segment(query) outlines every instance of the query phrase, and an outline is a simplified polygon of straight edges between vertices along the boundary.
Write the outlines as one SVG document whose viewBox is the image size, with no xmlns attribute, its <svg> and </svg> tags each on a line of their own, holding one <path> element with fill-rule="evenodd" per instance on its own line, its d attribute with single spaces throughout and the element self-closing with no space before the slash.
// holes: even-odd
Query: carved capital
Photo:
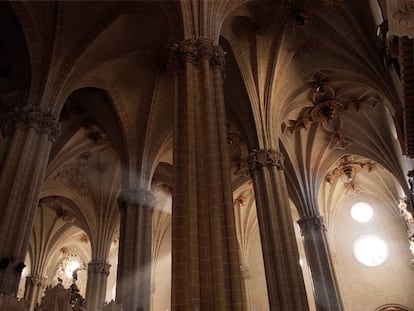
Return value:
<svg viewBox="0 0 414 311">
<path fill-rule="evenodd" d="M 298 220 L 297 222 L 300 226 L 302 235 L 306 235 L 306 232 L 319 230 L 317 231 L 326 231 L 326 226 L 325 228 L 323 217 L 321 216 L 310 216 L 308 217 L 304 217 Z"/>
<path fill-rule="evenodd" d="M 214 48 L 212 43 L 211 40 L 205 39 L 200 39 L 196 41 L 196 46 L 198 46 L 198 51 L 199 59 L 206 58 L 204 59 L 210 60 L 213 54 L 213 50 Z"/>
<path fill-rule="evenodd" d="M 118 201 L 120 208 L 126 208 L 130 206 L 134 206 L 143 208 L 147 208 L 152 209 L 153 201 L 154 198 L 151 192 L 145 189 L 139 188 L 129 188 L 131 189 L 123 190 L 121 191 L 118 198 Z"/>
<path fill-rule="evenodd" d="M 213 52 L 210 59 L 210 64 L 211 68 L 215 69 L 216 68 L 220 69 L 224 69 L 225 64 L 225 60 L 226 52 L 220 47 L 222 46 L 214 46 L 213 48 Z"/>
<path fill-rule="evenodd" d="M 107 275 L 109 275 L 111 265 L 107 263 L 104 261 L 93 261 L 89 263 L 88 264 L 88 275 L 91 273 L 95 274 L 99 273 Z"/>
<path fill-rule="evenodd" d="M 225 64 L 225 56 L 226 54 L 220 46 L 214 46 L 211 40 L 207 39 L 200 39 L 196 40 L 192 39 L 187 39 L 178 44 L 175 44 L 172 49 L 172 56 L 171 63 L 173 68 L 176 69 L 183 66 L 186 63 L 198 64 L 201 59 L 208 59 L 211 68 L 223 68 Z"/>
<path fill-rule="evenodd" d="M 46 112 L 42 111 L 40 107 L 24 107 L 23 109 L 15 111 L 9 114 L 3 126 L 2 131 L 3 136 L 13 133 L 15 129 L 19 129 L 26 130 L 33 128 L 39 133 L 47 133 L 49 136 L 49 140 L 54 141 L 58 136 L 60 132 L 60 124 L 57 119 L 53 118 L 50 112 Z"/>
<path fill-rule="evenodd" d="M 32 285 L 44 288 L 46 287 L 47 283 L 46 284 L 47 278 L 45 277 L 43 277 L 37 274 L 35 274 L 26 277 L 26 282 L 27 282 Z"/>
<path fill-rule="evenodd" d="M 275 167 L 279 170 L 284 170 L 283 161 L 283 155 L 279 152 L 273 149 L 268 149 L 266 150 L 254 150 L 250 152 L 249 159 L 248 164 L 249 162 L 249 169 L 252 174 L 257 170 L 263 167 Z"/>
<path fill-rule="evenodd" d="M 179 60 L 181 64 L 188 62 L 195 64 L 198 62 L 200 56 L 199 55 L 197 41 L 192 39 L 188 39 L 183 41 L 179 44 L 175 46 L 175 55 Z"/>
</svg>

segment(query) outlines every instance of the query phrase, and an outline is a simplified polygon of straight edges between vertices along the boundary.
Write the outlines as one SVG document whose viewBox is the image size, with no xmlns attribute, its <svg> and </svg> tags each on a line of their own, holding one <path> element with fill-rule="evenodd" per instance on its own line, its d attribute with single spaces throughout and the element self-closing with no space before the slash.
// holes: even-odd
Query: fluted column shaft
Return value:
<svg viewBox="0 0 414 311">
<path fill-rule="evenodd" d="M 28 304 L 29 308 L 30 311 L 33 311 L 36 305 L 36 304 L 40 302 L 40 299 L 46 287 L 46 284 L 47 278 L 34 274 L 36 275 L 31 275 L 26 277 L 25 289 L 24 296 L 24 301 Z"/>
<path fill-rule="evenodd" d="M 282 156 L 278 151 L 271 149 L 265 150 L 255 150 L 250 153 L 249 166 L 254 185 L 258 218 L 268 290 L 269 306 L 271 311 L 288 310 L 298 311 L 309 310 L 306 295 L 303 278 L 299 263 L 299 256 L 294 231 L 284 173 Z"/>
<path fill-rule="evenodd" d="M 210 310 L 220 311 L 229 310 L 242 310 L 242 299 L 239 258 L 237 244 L 231 186 L 223 89 L 223 77 L 224 53 L 220 47 L 212 45 L 210 40 L 185 40 L 174 49 L 173 53 L 179 67 L 176 78 L 176 94 L 174 140 L 174 184 L 173 188 L 172 247 L 172 310 L 177 311 Z"/>
<path fill-rule="evenodd" d="M 321 216 L 314 216 L 310 217 L 302 218 L 297 222 L 300 226 L 302 234 L 304 238 L 304 246 L 309 266 L 311 271 L 314 288 L 314 293 L 316 306 L 318 311 L 333 310 L 343 310 L 342 302 L 340 297 L 337 283 L 331 259 L 325 232 L 326 230 Z"/>
<path fill-rule="evenodd" d="M 152 229 L 153 197 L 150 191 L 143 189 L 129 189 L 121 192 L 119 198 L 119 202 L 121 213 L 119 251 L 117 277 L 117 293 L 116 299 L 118 303 L 122 304 L 124 310 L 139 311 L 149 311 L 150 305 L 151 275 L 151 263 Z"/>
<path fill-rule="evenodd" d="M 249 269 L 248 267 L 243 265 L 243 266 L 240 267 L 241 271 L 242 281 L 243 301 L 243 304 L 246 310 L 250 310 L 251 303 L 250 294 L 249 278 L 250 279 Z"/>
<path fill-rule="evenodd" d="M 59 130 L 59 123 L 47 113 L 43 112 L 38 108 L 29 107 L 12 114 L 5 124 L 2 132 L 11 137 L 10 144 L 0 174 L 0 293 L 16 294 L 28 247 L 30 235 L 34 222 L 35 210 L 38 205 L 40 190 L 45 174 L 52 143 Z"/>
<path fill-rule="evenodd" d="M 88 263 L 88 273 L 86 293 L 87 311 L 98 311 L 102 309 L 104 305 L 106 293 L 107 285 L 107 278 L 109 274 L 111 265 L 101 260 L 95 260 Z"/>
</svg>

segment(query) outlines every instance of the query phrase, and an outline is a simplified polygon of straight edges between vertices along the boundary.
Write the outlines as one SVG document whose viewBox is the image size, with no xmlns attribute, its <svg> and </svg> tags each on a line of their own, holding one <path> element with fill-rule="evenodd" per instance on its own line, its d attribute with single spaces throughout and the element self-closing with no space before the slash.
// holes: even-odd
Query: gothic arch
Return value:
<svg viewBox="0 0 414 311">
<path fill-rule="evenodd" d="M 388 305 L 384 305 L 376 309 L 375 311 L 412 311 L 409 308 L 401 305 L 395 304 L 386 304 Z"/>
</svg>

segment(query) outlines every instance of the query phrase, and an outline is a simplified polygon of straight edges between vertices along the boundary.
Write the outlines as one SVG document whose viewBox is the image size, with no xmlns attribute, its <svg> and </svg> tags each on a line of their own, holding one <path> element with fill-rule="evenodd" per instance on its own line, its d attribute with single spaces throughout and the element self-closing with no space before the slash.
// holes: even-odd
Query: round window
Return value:
<svg viewBox="0 0 414 311">
<path fill-rule="evenodd" d="M 367 235 L 359 237 L 354 243 L 353 246 L 353 253 L 356 259 L 362 264 L 366 266 L 372 267 L 377 266 L 383 263 L 387 259 L 388 253 L 388 247 L 385 241 L 378 237 L 374 235 Z"/>
<path fill-rule="evenodd" d="M 351 215 L 353 219 L 359 222 L 366 222 L 370 220 L 373 216 L 373 210 L 371 206 L 367 203 L 363 202 L 358 202 L 351 207 Z"/>
</svg>

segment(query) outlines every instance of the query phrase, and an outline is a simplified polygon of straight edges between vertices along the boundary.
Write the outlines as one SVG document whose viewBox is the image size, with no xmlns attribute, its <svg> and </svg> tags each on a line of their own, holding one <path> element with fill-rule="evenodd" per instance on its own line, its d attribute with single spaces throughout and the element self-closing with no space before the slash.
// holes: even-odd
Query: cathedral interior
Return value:
<svg viewBox="0 0 414 311">
<path fill-rule="evenodd" d="M 0 310 L 57 311 L 67 310 L 182 311 L 414 311 L 414 203 L 414 0 L 294 0 L 0 1 L 0 252 Z"/>
</svg>

